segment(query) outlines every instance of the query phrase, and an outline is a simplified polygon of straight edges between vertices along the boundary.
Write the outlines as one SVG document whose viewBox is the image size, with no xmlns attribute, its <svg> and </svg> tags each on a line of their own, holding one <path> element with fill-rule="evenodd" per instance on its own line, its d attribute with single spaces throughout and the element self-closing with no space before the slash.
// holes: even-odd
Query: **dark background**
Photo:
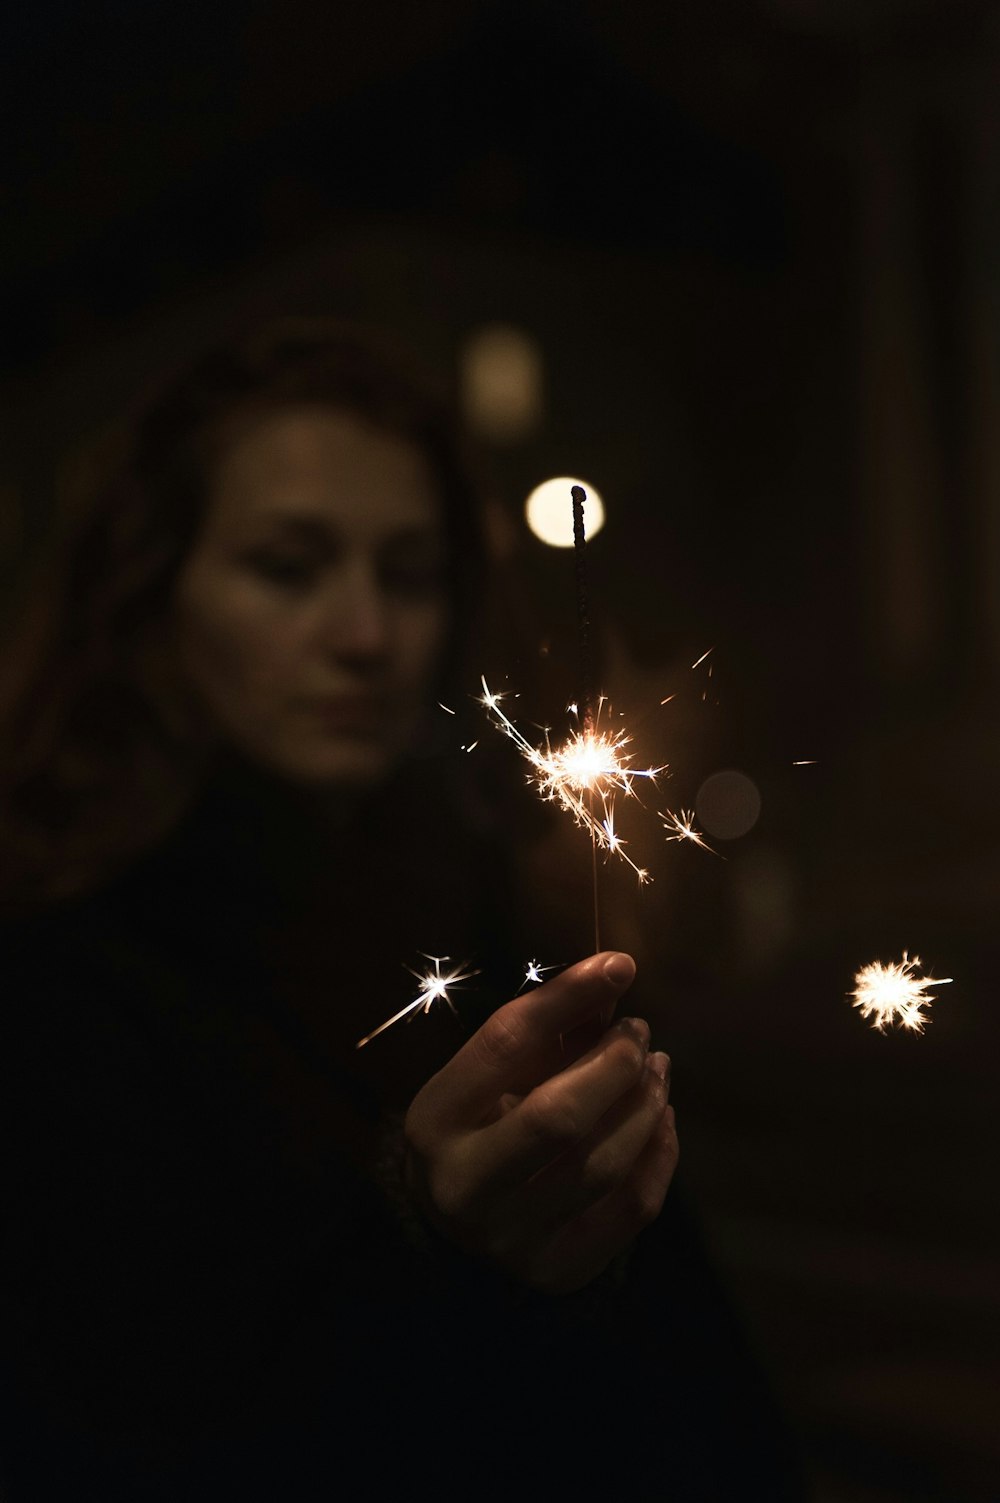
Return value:
<svg viewBox="0 0 1000 1503">
<path fill-rule="evenodd" d="M 1000 1500 L 1000 1269 L 996 1163 L 1000 608 L 1000 325 L 997 307 L 1000 14 L 982 0 L 674 0 L 670 3 L 330 4 L 316 0 L 43 4 L 4 22 L 0 91 L 5 111 L 0 566 L 9 581 L 44 531 L 53 497 L 77 486 L 88 443 L 152 376 L 250 316 L 319 311 L 366 319 L 397 332 L 458 385 L 469 340 L 486 324 L 512 324 L 534 341 L 543 366 L 543 413 L 520 437 L 485 444 L 523 641 L 573 647 L 569 561 L 527 538 L 519 513 L 526 490 L 550 473 L 580 473 L 603 490 L 610 522 L 591 550 L 594 611 L 607 642 L 606 685 L 640 715 L 639 759 L 672 763 L 671 807 L 691 803 L 708 773 L 736 766 L 761 790 L 762 816 L 747 837 L 718 846 L 726 861 L 656 841 L 653 887 L 627 899 L 659 1036 L 673 1054 L 684 1158 L 717 1256 L 801 1436 L 818 1503 Z M 925 1036 L 874 1034 L 845 1001 L 857 966 L 910 948 L 947 977 Z M 688 666 L 712 645 L 713 678 Z"/>
</svg>

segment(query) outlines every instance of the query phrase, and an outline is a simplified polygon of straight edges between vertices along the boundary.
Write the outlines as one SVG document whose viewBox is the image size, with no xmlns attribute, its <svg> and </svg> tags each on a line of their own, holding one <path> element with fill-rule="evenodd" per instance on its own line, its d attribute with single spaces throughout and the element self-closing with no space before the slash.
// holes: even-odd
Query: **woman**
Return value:
<svg viewBox="0 0 1000 1503">
<path fill-rule="evenodd" d="M 207 358 L 148 408 L 114 484 L 65 537 L 47 587 L 37 589 L 7 685 L 4 832 L 9 910 L 2 1054 L 7 1231 L 2 1299 L 7 1403 L 4 1498 L 139 1498 L 387 1496 L 415 1483 L 444 1497 L 575 1494 L 721 1499 L 749 1464 L 785 1497 L 753 1376 L 683 1221 L 659 1215 L 678 1156 L 666 1067 L 642 1020 L 610 1021 L 635 969 L 627 955 L 596 955 L 492 1012 L 458 1049 L 446 1008 L 359 1051 L 354 1045 L 407 1000 L 402 964 L 421 950 L 475 960 L 481 1013 L 517 985 L 512 896 L 496 820 L 429 756 L 428 714 L 452 678 L 484 569 L 477 510 L 446 411 L 398 362 L 359 337 L 320 325 L 279 325 Z M 720 1442 L 744 1452 L 733 1470 Z"/>
</svg>

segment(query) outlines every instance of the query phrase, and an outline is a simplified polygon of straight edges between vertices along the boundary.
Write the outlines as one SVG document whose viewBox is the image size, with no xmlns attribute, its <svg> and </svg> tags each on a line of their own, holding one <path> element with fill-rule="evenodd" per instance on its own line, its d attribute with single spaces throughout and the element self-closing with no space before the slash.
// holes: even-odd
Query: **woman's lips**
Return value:
<svg viewBox="0 0 1000 1503">
<path fill-rule="evenodd" d="M 381 734 L 384 729 L 386 718 L 386 702 L 383 697 L 360 694 L 346 694 L 308 701 L 307 708 L 310 714 L 317 719 L 324 728 L 340 733 L 373 736 Z"/>
</svg>

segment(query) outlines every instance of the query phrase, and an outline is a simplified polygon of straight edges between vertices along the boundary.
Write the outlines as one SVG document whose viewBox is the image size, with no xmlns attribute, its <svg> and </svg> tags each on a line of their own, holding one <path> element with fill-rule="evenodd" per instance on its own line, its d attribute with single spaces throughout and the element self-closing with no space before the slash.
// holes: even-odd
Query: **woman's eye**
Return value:
<svg viewBox="0 0 1000 1503">
<path fill-rule="evenodd" d="M 441 592 L 445 584 L 445 566 L 443 558 L 435 551 L 434 555 L 393 558 L 385 560 L 380 571 L 380 576 L 383 587 L 392 592 L 404 595 L 425 596 Z"/>
<path fill-rule="evenodd" d="M 255 574 L 271 583 L 293 587 L 306 585 L 314 579 L 318 568 L 313 560 L 299 556 L 264 552 L 246 555 L 245 562 Z"/>
<path fill-rule="evenodd" d="M 404 595 L 417 596 L 435 594 L 443 588 L 443 569 L 438 566 L 417 566 L 409 567 L 396 566 L 382 572 L 383 586 L 392 592 Z"/>
</svg>

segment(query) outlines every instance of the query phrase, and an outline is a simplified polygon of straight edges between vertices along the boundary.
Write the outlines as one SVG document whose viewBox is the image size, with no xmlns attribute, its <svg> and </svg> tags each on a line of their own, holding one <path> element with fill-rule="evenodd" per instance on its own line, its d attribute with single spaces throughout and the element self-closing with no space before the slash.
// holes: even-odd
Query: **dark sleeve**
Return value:
<svg viewBox="0 0 1000 1503">
<path fill-rule="evenodd" d="M 770 1503 L 802 1503 L 806 1495 L 796 1439 L 778 1405 L 766 1368 L 710 1258 L 682 1173 L 677 1173 L 660 1217 L 636 1242 L 621 1290 L 622 1305 L 613 1318 L 618 1328 L 632 1330 L 639 1354 L 638 1371 L 649 1373 L 651 1403 L 644 1405 L 644 1430 L 648 1443 L 643 1496 L 656 1497 L 657 1476 L 681 1498 L 729 1500 L 753 1495 L 767 1498 Z M 642 1405 L 641 1382 L 634 1387 L 634 1404 Z"/>
<path fill-rule="evenodd" d="M 399 1170 L 402 1133 L 396 1130 L 395 1170 L 391 1138 L 387 1142 L 382 1174 L 428 1287 L 438 1291 L 428 1299 L 446 1333 L 426 1350 L 429 1391 L 447 1395 L 454 1459 L 472 1476 L 489 1453 L 492 1470 L 483 1498 L 507 1499 L 529 1479 L 536 1496 L 621 1497 L 658 1503 L 726 1503 L 753 1494 L 774 1503 L 803 1503 L 805 1494 L 795 1442 L 776 1404 L 767 1377 L 713 1268 L 683 1184 L 674 1181 L 659 1219 L 595 1281 L 575 1294 L 556 1298 L 538 1293 L 450 1247 L 409 1207 Z M 456 1372 L 476 1379 L 456 1385 Z"/>
</svg>

